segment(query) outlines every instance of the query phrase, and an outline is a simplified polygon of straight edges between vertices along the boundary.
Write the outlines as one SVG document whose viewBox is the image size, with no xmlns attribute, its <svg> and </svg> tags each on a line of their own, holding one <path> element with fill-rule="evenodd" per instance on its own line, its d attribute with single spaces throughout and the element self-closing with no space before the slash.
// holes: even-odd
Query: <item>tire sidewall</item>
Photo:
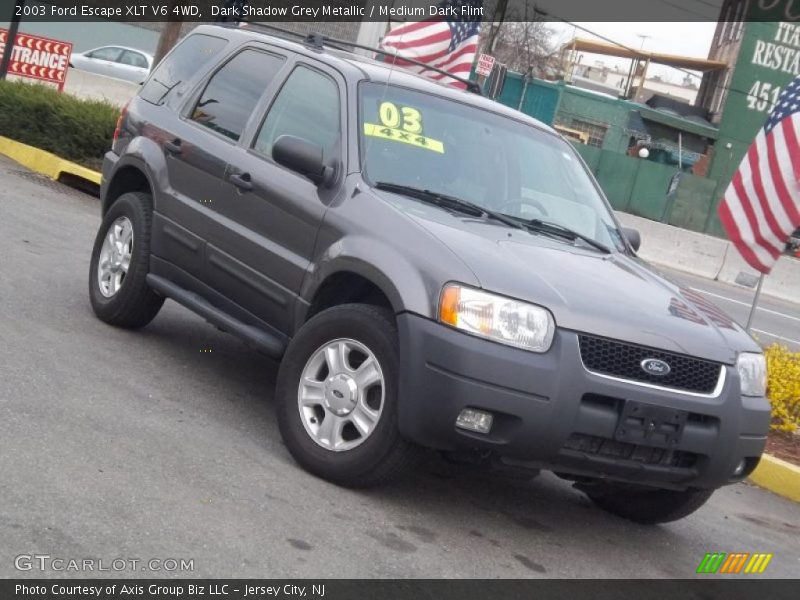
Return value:
<svg viewBox="0 0 800 600">
<path fill-rule="evenodd" d="M 141 285 L 147 274 L 138 272 L 144 254 L 149 252 L 146 242 L 149 238 L 146 228 L 147 224 L 145 212 L 150 207 L 145 205 L 143 194 L 135 193 L 126 193 L 119 197 L 110 208 L 104 217 L 96 237 L 91 258 L 89 288 L 90 286 L 90 299 L 95 310 L 101 312 L 113 312 L 119 307 L 123 305 L 134 292 L 134 288 L 137 284 Z M 133 246 L 129 270 L 118 292 L 110 298 L 105 297 L 100 290 L 97 278 L 99 266 L 98 262 L 104 241 L 112 224 L 122 216 L 127 217 L 131 222 L 133 230 Z"/>
<path fill-rule="evenodd" d="M 334 481 L 351 481 L 374 470 L 385 459 L 400 440 L 397 422 L 399 363 L 397 333 L 393 321 L 387 318 L 388 311 L 361 305 L 345 305 L 330 309 L 312 318 L 298 333 L 290 345 L 280 367 L 276 390 L 276 405 L 280 430 L 289 451 L 300 464 L 313 473 Z M 384 377 L 384 398 L 380 419 L 369 437 L 356 447 L 346 451 L 334 452 L 319 446 L 308 434 L 302 422 L 298 404 L 298 388 L 301 375 L 309 358 L 324 344 L 339 338 L 351 338 L 363 344 L 372 352 L 379 363 Z"/>
</svg>

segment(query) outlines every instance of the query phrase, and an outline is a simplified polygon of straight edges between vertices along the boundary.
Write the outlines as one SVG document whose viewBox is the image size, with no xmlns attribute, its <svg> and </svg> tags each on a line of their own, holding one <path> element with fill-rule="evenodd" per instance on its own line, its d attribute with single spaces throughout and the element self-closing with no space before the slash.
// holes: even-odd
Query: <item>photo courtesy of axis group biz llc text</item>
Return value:
<svg viewBox="0 0 800 600">
<path fill-rule="evenodd" d="M 16 600 L 354 599 L 689 598 L 736 600 L 796 598 L 800 552 L 800 2 L 784 0 L 2 0 L 0 9 L 0 599 Z"/>
</svg>

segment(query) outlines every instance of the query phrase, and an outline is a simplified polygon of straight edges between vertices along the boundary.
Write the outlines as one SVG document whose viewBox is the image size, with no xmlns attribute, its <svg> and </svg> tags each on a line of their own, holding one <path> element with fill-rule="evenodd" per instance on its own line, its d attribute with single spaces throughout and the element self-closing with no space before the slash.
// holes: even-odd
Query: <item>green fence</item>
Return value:
<svg viewBox="0 0 800 600">
<path fill-rule="evenodd" d="M 698 177 L 684 172 L 676 191 L 668 197 L 667 192 L 670 182 L 677 171 L 676 167 L 626 155 L 629 134 L 627 130 L 629 113 L 636 108 L 635 104 L 595 94 L 567 86 L 562 82 L 554 83 L 524 77 L 520 74 L 509 72 L 498 101 L 550 125 L 557 121 L 570 125 L 572 119 L 602 122 L 606 128 L 602 148 L 576 143 L 576 148 L 583 157 L 615 209 L 653 220 L 696 231 L 724 237 L 716 212 L 717 201 L 725 190 L 716 179 Z"/>
<path fill-rule="evenodd" d="M 556 84 L 536 79 L 526 78 L 516 73 L 509 72 L 507 75 L 501 95 L 498 97 L 498 101 L 506 105 L 519 110 L 549 125 L 553 123 L 563 89 L 563 85 Z"/>
<path fill-rule="evenodd" d="M 716 180 L 684 173 L 676 190 L 671 195 L 667 194 L 670 182 L 676 173 L 677 168 L 581 144 L 574 144 L 594 174 L 614 209 L 694 231 L 718 234 L 716 220 L 709 216 L 713 214 L 718 185 Z"/>
</svg>

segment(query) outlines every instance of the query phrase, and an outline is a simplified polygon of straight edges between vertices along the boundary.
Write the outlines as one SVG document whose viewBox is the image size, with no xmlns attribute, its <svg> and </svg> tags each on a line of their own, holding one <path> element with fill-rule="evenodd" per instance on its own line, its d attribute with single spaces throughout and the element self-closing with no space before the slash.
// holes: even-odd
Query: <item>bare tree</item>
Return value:
<svg viewBox="0 0 800 600">
<path fill-rule="evenodd" d="M 555 33 L 542 17 L 528 1 L 505 3 L 500 0 L 494 21 L 486 33 L 484 51 L 491 53 L 499 62 L 507 65 L 509 69 L 529 75 L 543 75 L 556 51 L 554 39 Z"/>
<path fill-rule="evenodd" d="M 546 68 L 554 53 L 553 32 L 543 21 L 529 21 L 527 22 L 514 22 L 504 23 L 496 40 L 494 55 L 498 61 L 507 65 L 510 70 L 530 75 L 541 74 Z"/>
</svg>

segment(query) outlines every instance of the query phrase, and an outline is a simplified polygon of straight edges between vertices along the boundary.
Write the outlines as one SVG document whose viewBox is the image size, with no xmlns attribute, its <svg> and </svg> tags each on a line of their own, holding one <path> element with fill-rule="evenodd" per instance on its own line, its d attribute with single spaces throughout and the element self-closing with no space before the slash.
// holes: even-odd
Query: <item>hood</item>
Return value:
<svg viewBox="0 0 800 600">
<path fill-rule="evenodd" d="M 448 247 L 471 268 L 483 289 L 543 306 L 553 313 L 558 327 L 624 341 L 733 365 L 738 353 L 744 351 L 760 352 L 760 348 L 745 331 L 720 309 L 700 295 L 671 281 L 640 259 L 620 253 L 604 254 L 588 247 L 521 230 L 512 229 L 499 223 L 457 214 L 391 194 L 393 203 Z"/>
</svg>

